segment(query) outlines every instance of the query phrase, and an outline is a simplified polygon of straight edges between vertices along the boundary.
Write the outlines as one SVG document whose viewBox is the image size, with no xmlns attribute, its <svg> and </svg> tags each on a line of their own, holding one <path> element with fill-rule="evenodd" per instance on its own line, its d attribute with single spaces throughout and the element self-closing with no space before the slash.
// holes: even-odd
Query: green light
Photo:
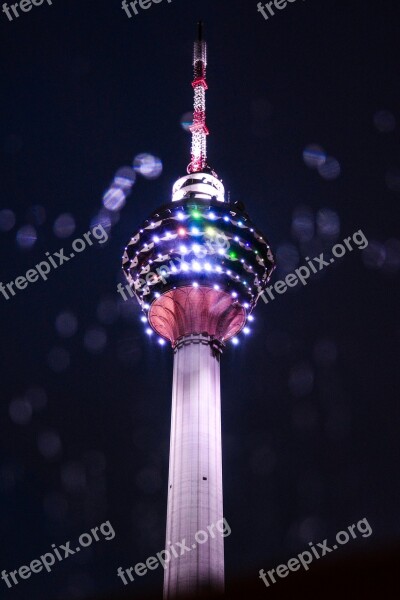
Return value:
<svg viewBox="0 0 400 600">
<path fill-rule="evenodd" d="M 229 254 L 230 258 L 234 259 L 237 258 L 237 254 L 235 252 L 231 251 Z"/>
<path fill-rule="evenodd" d="M 191 215 L 194 219 L 200 219 L 202 215 L 201 214 L 199 211 L 196 210 L 192 212 Z"/>
</svg>

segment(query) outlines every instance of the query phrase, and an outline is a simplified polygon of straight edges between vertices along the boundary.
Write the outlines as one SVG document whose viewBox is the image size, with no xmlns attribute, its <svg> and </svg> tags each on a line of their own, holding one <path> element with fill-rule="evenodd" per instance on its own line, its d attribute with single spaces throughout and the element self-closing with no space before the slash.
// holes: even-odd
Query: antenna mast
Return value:
<svg viewBox="0 0 400 600">
<path fill-rule="evenodd" d="M 209 131 L 206 125 L 206 91 L 208 88 L 206 80 L 207 54 L 207 45 L 203 38 L 203 22 L 198 22 L 198 38 L 194 45 L 194 54 L 193 58 L 194 74 L 194 79 L 192 85 L 194 92 L 194 104 L 193 123 L 190 129 L 192 136 L 192 140 L 191 161 L 187 170 L 189 174 L 204 171 L 207 167 L 207 137 Z"/>
</svg>

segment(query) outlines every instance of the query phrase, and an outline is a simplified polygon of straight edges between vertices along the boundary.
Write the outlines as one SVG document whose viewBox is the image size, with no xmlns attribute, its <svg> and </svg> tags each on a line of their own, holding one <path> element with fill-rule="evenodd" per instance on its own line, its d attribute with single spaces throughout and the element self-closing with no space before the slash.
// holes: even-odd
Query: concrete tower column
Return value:
<svg viewBox="0 0 400 600">
<path fill-rule="evenodd" d="M 211 533 L 207 528 L 223 520 L 221 420 L 220 379 L 220 357 L 222 346 L 219 342 L 206 335 L 185 335 L 175 344 L 171 425 L 166 542 L 166 548 L 184 540 L 190 551 L 186 550 L 182 556 L 174 557 L 171 551 L 171 559 L 166 568 L 164 579 L 164 599 L 171 599 L 187 594 L 196 594 L 203 589 L 224 590 L 224 547 L 222 534 L 214 528 Z M 195 536 L 199 531 L 206 532 L 197 536 L 197 542 Z M 179 555 L 179 547 L 175 546 Z"/>
</svg>

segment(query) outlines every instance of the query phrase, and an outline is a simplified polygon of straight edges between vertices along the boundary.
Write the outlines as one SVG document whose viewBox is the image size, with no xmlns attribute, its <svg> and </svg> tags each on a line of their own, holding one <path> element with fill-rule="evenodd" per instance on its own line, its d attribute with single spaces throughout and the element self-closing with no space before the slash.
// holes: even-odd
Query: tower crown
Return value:
<svg viewBox="0 0 400 600">
<path fill-rule="evenodd" d="M 187 174 L 174 183 L 171 202 L 155 211 L 131 239 L 123 256 L 123 269 L 129 283 L 151 326 L 162 338 L 170 340 L 173 345 L 179 344 L 181 339 L 196 334 L 204 334 L 222 343 L 237 334 L 244 326 L 261 293 L 265 288 L 274 269 L 274 257 L 267 241 L 250 220 L 242 203 L 226 202 L 224 186 L 207 163 L 206 139 L 208 134 L 205 107 L 207 48 L 203 36 L 203 26 L 199 23 L 199 35 L 194 47 L 194 106 L 191 159 Z"/>
</svg>

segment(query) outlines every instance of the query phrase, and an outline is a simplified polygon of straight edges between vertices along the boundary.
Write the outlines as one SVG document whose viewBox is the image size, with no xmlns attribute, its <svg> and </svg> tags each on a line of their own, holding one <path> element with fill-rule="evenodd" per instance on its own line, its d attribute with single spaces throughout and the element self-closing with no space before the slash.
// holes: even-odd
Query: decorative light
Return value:
<svg viewBox="0 0 400 600">
<path fill-rule="evenodd" d="M 144 323 L 148 322 L 147 321 L 147 319 L 144 315 L 142 316 L 141 317 L 141 321 Z"/>
<path fill-rule="evenodd" d="M 253 315 L 249 315 L 248 318 L 249 321 L 252 322 L 254 321 L 254 317 Z"/>
<path fill-rule="evenodd" d="M 184 262 L 181 266 L 182 266 L 182 270 L 186 272 L 189 271 L 189 266 L 188 264 Z"/>
<path fill-rule="evenodd" d="M 192 285 L 194 288 L 198 288 L 198 283 L 197 282 L 193 282 Z"/>
<path fill-rule="evenodd" d="M 163 338 L 159 338 L 158 341 L 158 343 L 162 346 L 163 346 L 167 343 L 166 342 Z"/>
<path fill-rule="evenodd" d="M 147 310 L 150 308 L 149 304 L 145 303 L 143 306 L 144 309 Z"/>
<path fill-rule="evenodd" d="M 177 215 L 178 219 L 181 221 L 183 221 L 185 218 L 185 216 L 183 212 L 179 212 Z"/>
<path fill-rule="evenodd" d="M 192 227 L 191 230 L 192 234 L 195 235 L 199 235 L 200 233 L 200 231 L 198 227 Z"/>
<path fill-rule="evenodd" d="M 216 271 L 219 273 L 223 272 L 222 271 L 222 267 L 218 265 L 216 267 Z"/>
<path fill-rule="evenodd" d="M 219 248 L 218 250 L 218 254 L 223 255 L 225 254 L 225 252 L 223 248 Z"/>
<path fill-rule="evenodd" d="M 187 247 L 183 245 L 181 245 L 179 249 L 180 249 L 180 253 L 182 254 L 186 254 L 188 251 Z"/>
<path fill-rule="evenodd" d="M 192 247 L 192 249 L 194 253 L 198 253 L 200 250 L 200 245 L 198 244 L 193 244 Z"/>
<path fill-rule="evenodd" d="M 219 290 L 220 288 L 220 286 L 216 284 L 212 287 L 214 287 L 214 290 Z"/>
<path fill-rule="evenodd" d="M 198 211 L 196 210 L 192 212 L 191 215 L 194 219 L 200 219 L 201 217 L 201 213 Z"/>
<path fill-rule="evenodd" d="M 234 240 L 237 242 L 239 242 L 239 237 L 237 236 L 235 236 Z"/>
<path fill-rule="evenodd" d="M 178 230 L 178 234 L 183 237 L 184 236 L 185 236 L 187 232 L 186 229 L 182 228 L 179 228 Z"/>
<path fill-rule="evenodd" d="M 237 298 L 238 294 L 236 292 L 232 292 L 231 296 L 234 298 Z"/>
<path fill-rule="evenodd" d="M 204 266 L 206 271 L 211 271 L 212 269 L 211 265 L 209 263 L 205 263 L 205 265 Z"/>
<path fill-rule="evenodd" d="M 155 294 L 154 294 L 156 298 L 159 298 L 160 297 L 160 293 L 159 292 L 155 292 Z"/>
<path fill-rule="evenodd" d="M 244 308 L 248 309 L 249 308 L 249 304 L 248 303 L 244 303 L 243 306 Z"/>
<path fill-rule="evenodd" d="M 161 240 L 160 239 L 158 236 L 154 236 L 153 239 L 154 242 L 157 243 Z"/>
<path fill-rule="evenodd" d="M 228 216 L 224 216 L 224 221 L 228 222 L 229 221 L 229 217 Z"/>
<path fill-rule="evenodd" d="M 215 213 L 211 212 L 210 211 L 209 215 L 208 215 L 211 220 L 215 220 L 216 218 L 216 217 Z"/>
<path fill-rule="evenodd" d="M 192 264 L 193 270 L 197 272 L 201 271 L 202 270 L 202 266 L 199 262 L 195 261 L 193 261 Z"/>
<path fill-rule="evenodd" d="M 239 339 L 237 337 L 233 337 L 231 341 L 232 341 L 232 344 L 237 345 L 239 344 Z"/>
<path fill-rule="evenodd" d="M 249 327 L 244 327 L 243 329 L 243 333 L 247 335 L 248 335 L 252 332 L 251 331 Z"/>
<path fill-rule="evenodd" d="M 153 334 L 153 330 L 151 328 L 147 328 L 146 330 L 146 334 L 150 336 Z"/>
<path fill-rule="evenodd" d="M 229 275 L 231 275 L 231 271 L 229 270 L 226 271 L 227 275 L 231 276 Z"/>
</svg>

